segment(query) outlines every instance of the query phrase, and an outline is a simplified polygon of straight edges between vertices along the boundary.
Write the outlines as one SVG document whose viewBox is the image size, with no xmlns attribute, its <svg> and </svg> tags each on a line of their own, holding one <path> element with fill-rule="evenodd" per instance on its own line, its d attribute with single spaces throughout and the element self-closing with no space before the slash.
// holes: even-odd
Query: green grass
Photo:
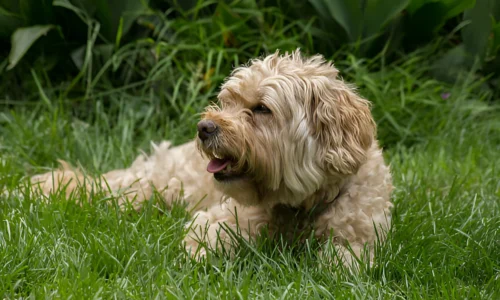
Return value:
<svg viewBox="0 0 500 300">
<path fill-rule="evenodd" d="M 452 87 L 427 78 L 429 50 L 415 53 L 387 66 L 378 60 L 367 61 L 349 57 L 336 62 L 344 77 L 358 85 L 362 94 L 374 103 L 373 111 L 379 125 L 379 135 L 386 150 L 386 158 L 392 167 L 396 189 L 393 228 L 387 243 L 377 249 L 376 266 L 354 275 L 342 269 L 326 267 L 317 254 L 316 242 L 293 249 L 280 247 L 268 241 L 243 246 L 235 260 L 223 256 L 201 264 L 187 259 L 181 247 L 184 224 L 189 217 L 180 206 L 161 211 L 150 205 L 140 213 L 119 211 L 115 206 L 106 204 L 106 196 L 101 193 L 92 195 L 95 205 L 76 205 L 76 199 L 59 194 L 53 195 L 48 203 L 29 196 L 25 177 L 54 168 L 58 158 L 79 164 L 91 172 L 99 173 L 128 165 L 142 149 L 148 151 L 150 142 L 170 139 L 179 144 L 193 137 L 198 112 L 214 98 L 219 83 L 228 71 L 228 61 L 235 63 L 253 54 L 214 48 L 196 59 L 181 60 L 170 57 L 154 65 L 143 87 L 132 87 L 132 83 L 125 83 L 123 88 L 110 87 L 103 78 L 87 88 L 88 99 L 61 95 L 61 87 L 53 87 L 42 79 L 41 89 L 29 89 L 23 101 L 2 100 L 5 104 L 0 112 L 0 295 L 6 299 L 32 296 L 36 298 L 175 298 L 220 299 L 260 298 L 264 299 L 355 298 L 499 299 L 500 293 L 500 126 L 498 101 L 482 88 L 482 81 L 471 74 Z M 444 100 L 441 93 L 450 93 L 450 97 Z M 204 75 L 211 69 L 211 81 Z"/>
</svg>

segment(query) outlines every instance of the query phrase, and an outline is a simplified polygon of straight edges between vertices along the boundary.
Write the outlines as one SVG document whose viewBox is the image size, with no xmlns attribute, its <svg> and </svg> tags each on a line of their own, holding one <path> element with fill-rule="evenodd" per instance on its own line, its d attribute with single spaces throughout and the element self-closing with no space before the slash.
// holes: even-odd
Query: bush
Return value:
<svg viewBox="0 0 500 300">
<path fill-rule="evenodd" d="M 317 51 L 331 56 L 339 48 L 346 47 L 355 55 L 372 57 L 380 53 L 388 57 L 401 50 L 410 51 L 433 40 L 437 35 L 446 36 L 456 45 L 442 60 L 447 63 L 454 62 L 458 68 L 471 68 L 477 56 L 481 62 L 495 60 L 500 46 L 500 1 L 448 0 L 439 1 L 401 0 L 379 1 L 312 0 L 308 2 L 284 1 L 197 1 L 125 0 L 121 1 L 111 0 L 102 1 L 90 0 L 28 0 L 24 1 L 4 0 L 0 8 L 0 37 L 6 50 L 9 38 L 11 38 L 9 59 L 3 63 L 5 69 L 13 69 L 31 46 L 38 46 L 28 52 L 32 62 L 44 56 L 44 67 L 53 66 L 56 60 L 67 66 L 65 59 L 71 58 L 73 67 L 82 69 L 85 59 L 84 50 L 98 52 L 108 59 L 129 42 L 152 38 L 151 49 L 158 43 L 183 34 L 191 22 L 204 22 L 204 26 L 211 27 L 210 45 L 236 48 L 238 52 L 245 52 L 249 55 L 266 50 L 266 45 L 248 45 L 244 33 L 256 29 L 263 32 L 298 26 L 314 41 L 310 46 L 307 42 L 307 38 L 302 40 L 311 52 Z M 287 15 L 287 20 L 277 20 L 273 17 Z M 247 23 L 249 18 L 253 18 L 253 22 Z"/>
</svg>

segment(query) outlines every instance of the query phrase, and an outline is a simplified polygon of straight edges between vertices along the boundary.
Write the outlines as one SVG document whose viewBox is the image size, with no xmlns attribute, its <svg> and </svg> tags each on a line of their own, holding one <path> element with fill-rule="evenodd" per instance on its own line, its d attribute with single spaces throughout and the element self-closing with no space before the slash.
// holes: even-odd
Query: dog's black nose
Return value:
<svg viewBox="0 0 500 300">
<path fill-rule="evenodd" d="M 218 129 L 217 125 L 212 121 L 210 120 L 201 120 L 197 125 L 199 138 L 204 141 L 217 133 Z"/>
</svg>

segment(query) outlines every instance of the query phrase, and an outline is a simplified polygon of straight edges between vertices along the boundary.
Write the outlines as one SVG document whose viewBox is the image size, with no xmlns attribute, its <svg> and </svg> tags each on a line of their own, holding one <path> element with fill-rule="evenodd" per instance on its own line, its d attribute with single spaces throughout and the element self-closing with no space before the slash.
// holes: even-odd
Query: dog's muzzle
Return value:
<svg viewBox="0 0 500 300">
<path fill-rule="evenodd" d="M 198 137 L 203 141 L 204 141 L 211 137 L 215 136 L 218 132 L 218 128 L 216 124 L 211 120 L 201 120 L 197 125 L 198 133 Z"/>
<path fill-rule="evenodd" d="M 226 182 L 244 178 L 246 174 L 241 170 L 235 170 L 236 158 L 222 154 L 211 153 L 212 158 L 210 160 L 207 166 L 207 171 L 214 174 L 214 178 L 219 181 L 224 181 Z M 197 125 L 198 132 L 198 136 L 205 146 L 206 147 L 211 148 L 207 151 L 213 151 L 213 141 L 210 140 L 218 135 L 220 130 L 216 123 L 214 121 L 207 119 L 200 121 Z"/>
</svg>

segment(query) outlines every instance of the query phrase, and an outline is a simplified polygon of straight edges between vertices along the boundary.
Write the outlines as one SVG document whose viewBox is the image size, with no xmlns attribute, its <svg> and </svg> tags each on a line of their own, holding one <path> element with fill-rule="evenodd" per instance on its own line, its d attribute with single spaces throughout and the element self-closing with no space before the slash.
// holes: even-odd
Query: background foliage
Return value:
<svg viewBox="0 0 500 300">
<path fill-rule="evenodd" d="M 1 0 L 0 5 L 0 53 L 4 55 L 0 68 L 2 75 L 9 77 L 30 77 L 28 69 L 38 65 L 46 71 L 55 84 L 81 73 L 73 83 L 64 87 L 66 93 L 89 84 L 88 80 L 98 74 L 113 75 L 114 85 L 149 79 L 151 83 L 151 65 L 173 56 L 178 60 L 196 62 L 196 51 L 203 53 L 210 49 L 234 48 L 234 53 L 225 53 L 224 62 L 231 61 L 231 54 L 237 54 L 241 61 L 277 48 L 290 49 L 300 45 L 310 53 L 319 52 L 331 57 L 344 48 L 357 57 L 383 56 L 388 62 L 440 38 L 440 51 L 432 59 L 435 63 L 433 73 L 438 79 L 453 82 L 462 73 L 472 69 L 492 76 L 491 84 L 496 88 L 499 66 L 498 52 L 500 47 L 500 0 L 418 0 L 397 0 L 393 1 L 367 0 L 360 1 L 328 0 L 295 1 L 281 0 L 239 0 L 233 1 L 115 0 Z M 255 34 L 268 37 L 264 42 L 251 38 Z M 276 28 L 284 32 L 277 33 Z"/>
</svg>

